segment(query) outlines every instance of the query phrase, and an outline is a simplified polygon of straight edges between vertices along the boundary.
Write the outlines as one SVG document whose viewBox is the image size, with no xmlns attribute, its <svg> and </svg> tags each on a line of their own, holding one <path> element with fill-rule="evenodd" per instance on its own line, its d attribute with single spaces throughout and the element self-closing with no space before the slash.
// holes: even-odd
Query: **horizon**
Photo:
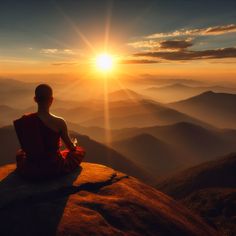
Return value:
<svg viewBox="0 0 236 236">
<path fill-rule="evenodd" d="M 236 50 L 236 0 L 45 0 L 5 0 L 0 3 L 0 211 L 0 235 L 19 236 L 69 235 L 92 236 L 122 235 L 151 236 L 199 236 L 236 235 Z"/>
<path fill-rule="evenodd" d="M 236 4 L 234 0 L 220 1 L 188 1 L 182 0 L 177 2 L 169 1 L 146 1 L 142 0 L 136 1 L 131 0 L 125 1 L 62 1 L 12 1 L 1 3 L 0 16 L 0 50 L 1 54 L 0 59 L 1 66 L 0 71 L 0 77 L 19 78 L 23 80 L 32 80 L 41 76 L 49 79 L 50 75 L 55 76 L 59 75 L 65 79 L 85 77 L 86 79 L 103 77 L 102 72 L 95 69 L 94 59 L 104 52 L 110 54 L 115 60 L 114 67 L 107 76 L 117 78 L 123 75 L 141 77 L 145 74 L 159 78 L 186 78 L 202 80 L 219 81 L 219 80 L 234 81 L 236 73 L 235 65 L 236 61 Z"/>
</svg>

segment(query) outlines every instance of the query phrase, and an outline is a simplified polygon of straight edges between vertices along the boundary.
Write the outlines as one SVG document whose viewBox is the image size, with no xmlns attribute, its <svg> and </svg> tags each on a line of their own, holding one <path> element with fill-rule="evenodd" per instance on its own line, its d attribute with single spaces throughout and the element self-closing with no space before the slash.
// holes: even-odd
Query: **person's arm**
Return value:
<svg viewBox="0 0 236 236">
<path fill-rule="evenodd" d="M 69 136 L 67 127 L 66 123 L 62 118 L 61 123 L 61 137 L 67 148 L 71 151 L 75 151 L 76 149 L 76 148 L 72 142 Z"/>
</svg>

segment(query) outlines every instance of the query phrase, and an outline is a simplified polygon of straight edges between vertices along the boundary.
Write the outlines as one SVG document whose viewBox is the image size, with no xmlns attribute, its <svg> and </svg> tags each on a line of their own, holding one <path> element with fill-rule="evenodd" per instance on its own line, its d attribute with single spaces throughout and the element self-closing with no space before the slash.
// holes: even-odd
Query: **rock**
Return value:
<svg viewBox="0 0 236 236">
<path fill-rule="evenodd" d="M 151 187 L 133 178 L 102 165 L 87 163 L 82 163 L 81 169 L 69 175 L 53 180 L 34 183 L 22 179 L 14 172 L 15 166 L 14 164 L 4 166 L 0 168 L 0 235 L 21 235 L 28 236 L 77 235 L 112 235 L 139 236 L 144 235 L 157 236 L 161 235 L 166 236 L 178 235 L 185 236 L 215 236 L 218 234 L 199 218 L 173 199 Z"/>
</svg>

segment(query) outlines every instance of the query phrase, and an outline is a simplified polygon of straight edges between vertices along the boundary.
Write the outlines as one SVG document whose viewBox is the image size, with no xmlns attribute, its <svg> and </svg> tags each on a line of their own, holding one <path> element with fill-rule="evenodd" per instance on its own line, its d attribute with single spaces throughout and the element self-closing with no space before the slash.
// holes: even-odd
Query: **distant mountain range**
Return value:
<svg viewBox="0 0 236 236">
<path fill-rule="evenodd" d="M 157 188 L 179 200 L 194 212 L 198 214 L 202 217 L 209 223 L 219 230 L 221 235 L 236 235 L 236 229 L 235 219 L 236 215 L 236 172 L 236 152 L 213 161 L 207 162 L 195 167 L 180 172 L 158 183 Z"/>
<path fill-rule="evenodd" d="M 158 87 L 150 87 L 143 90 L 142 90 L 144 94 L 148 94 L 153 98 L 158 100 L 158 101 L 166 103 L 167 102 L 174 102 L 180 100 L 186 99 L 200 94 L 207 91 L 219 92 L 230 93 L 236 93 L 236 87 L 234 88 L 219 86 L 191 86 L 179 83 L 175 83 L 166 86 Z"/>
<path fill-rule="evenodd" d="M 35 83 L 28 83 L 16 80 L 10 79 L 0 79 L 0 105 L 5 105 L 10 106 L 16 108 L 24 108 L 30 104 L 32 102 L 34 94 L 34 90 L 36 85 Z"/>
<path fill-rule="evenodd" d="M 98 101 L 95 103 L 91 101 L 84 102 L 80 107 L 72 109 L 63 109 L 57 110 L 57 114 L 63 116 L 67 120 L 71 122 L 79 124 L 83 126 L 93 126 L 95 125 L 99 127 L 107 128 L 109 127 L 113 129 L 121 128 L 136 127 L 141 127 L 153 125 L 165 125 L 183 121 L 202 125 L 207 127 L 207 124 L 199 120 L 185 114 L 177 111 L 162 104 L 155 102 L 151 100 L 139 100 L 135 101 L 129 100 L 124 101 L 109 102 L 105 105 L 102 101 L 100 102 Z M 106 112 L 106 106 L 108 109 Z"/>
<path fill-rule="evenodd" d="M 166 175 L 174 171 L 181 166 L 184 166 L 184 163 L 180 155 L 179 150 L 175 150 L 171 145 L 149 134 L 146 133 L 142 133 L 133 137 L 124 139 L 120 141 L 114 142 L 110 145 L 115 149 L 126 156 L 134 162 L 141 166 L 151 173 L 155 177 Z"/>
<path fill-rule="evenodd" d="M 224 128 L 236 128 L 236 94 L 221 93 L 217 93 L 210 91 L 203 93 L 199 95 L 188 99 L 173 103 L 168 104 L 168 106 L 179 111 L 189 115 L 197 118 L 213 125 Z"/>
<path fill-rule="evenodd" d="M 107 96 L 110 101 L 114 101 L 131 100 L 142 100 L 146 97 L 145 96 L 134 91 L 130 89 L 121 89 L 107 94 L 109 95 Z"/>
<path fill-rule="evenodd" d="M 112 147 L 140 165 L 146 168 L 155 175 L 158 176 L 165 174 L 169 174 L 179 169 L 181 169 L 215 158 L 215 157 L 229 152 L 236 151 L 236 131 L 232 130 L 225 130 L 209 128 L 204 128 L 198 125 L 182 122 L 166 126 L 156 126 L 140 128 L 131 128 L 118 130 L 114 130 L 111 135 L 113 139 Z"/>
</svg>

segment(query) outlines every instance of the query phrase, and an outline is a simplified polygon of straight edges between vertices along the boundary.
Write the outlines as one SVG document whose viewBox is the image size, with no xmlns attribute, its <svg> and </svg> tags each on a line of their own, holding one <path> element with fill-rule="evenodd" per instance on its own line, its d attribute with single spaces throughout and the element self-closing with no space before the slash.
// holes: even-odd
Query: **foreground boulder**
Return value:
<svg viewBox="0 0 236 236">
<path fill-rule="evenodd" d="M 60 235 L 134 235 L 173 236 L 171 235 L 192 236 L 215 236 L 218 234 L 200 219 L 176 201 L 164 194 L 140 182 L 136 179 L 102 165 L 87 163 L 83 163 L 80 170 L 69 175 L 57 179 L 44 182 L 33 183 L 22 179 L 14 173 L 15 165 L 7 165 L 0 168 L 0 235 L 41 235 L 45 236 Z"/>
</svg>

